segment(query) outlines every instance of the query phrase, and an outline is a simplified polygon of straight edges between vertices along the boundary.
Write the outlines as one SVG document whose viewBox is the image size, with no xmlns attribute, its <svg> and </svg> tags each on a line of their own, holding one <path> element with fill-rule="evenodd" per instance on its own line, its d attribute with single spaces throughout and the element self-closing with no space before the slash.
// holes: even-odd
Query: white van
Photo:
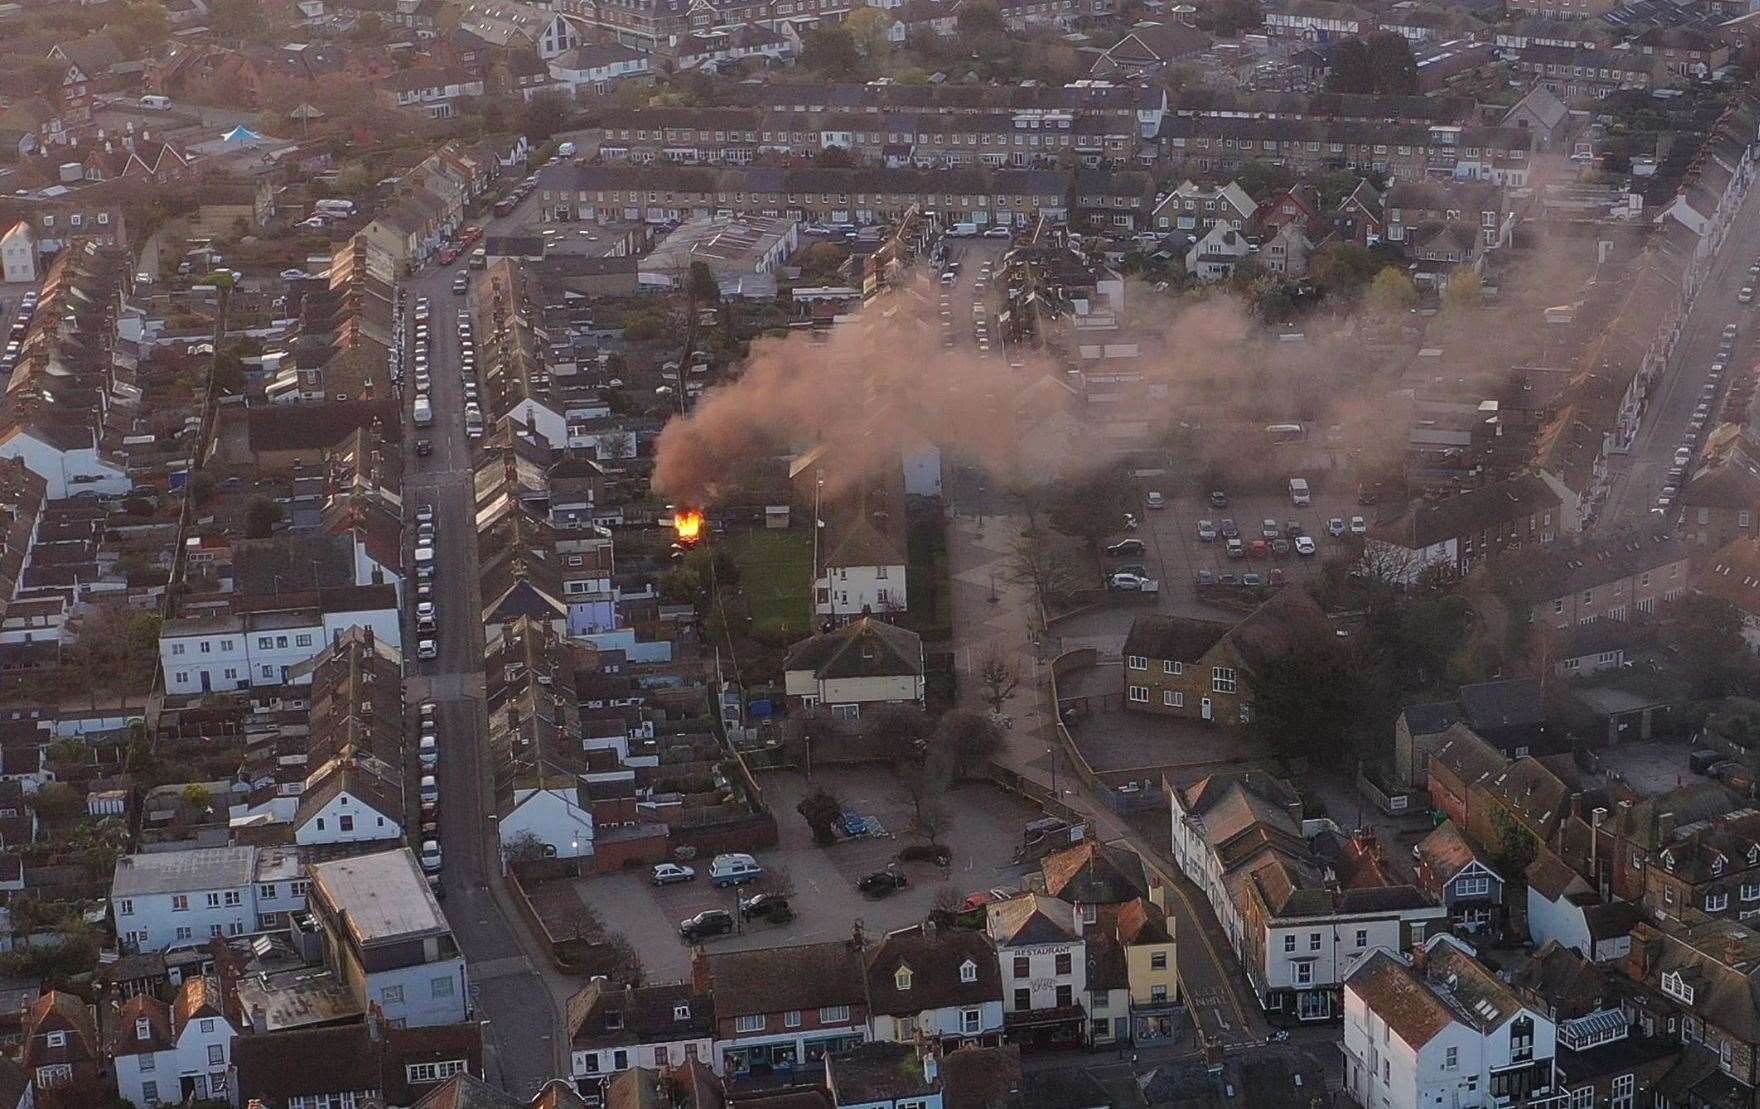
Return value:
<svg viewBox="0 0 1760 1109">
<path fill-rule="evenodd" d="M 356 211 L 354 202 L 343 199 L 322 199 L 317 201 L 314 207 L 314 212 L 334 216 L 348 217 Z"/>
<path fill-rule="evenodd" d="M 439 760 L 439 752 L 436 737 L 431 734 L 420 737 L 418 752 L 420 764 L 425 768 L 431 769 L 436 766 Z"/>
<path fill-rule="evenodd" d="M 1291 478 L 1288 483 L 1289 492 L 1293 505 L 1307 507 L 1312 502 L 1308 484 L 1304 478 Z"/>
<path fill-rule="evenodd" d="M 154 111 L 168 111 L 171 107 L 171 100 L 168 96 L 154 94 L 140 96 L 138 104 L 141 108 Z"/>
<path fill-rule="evenodd" d="M 426 395 L 418 394 L 414 400 L 413 409 L 413 420 L 416 427 L 425 429 L 433 424 L 433 414 L 430 400 Z"/>
<path fill-rule="evenodd" d="M 712 860 L 709 873 L 713 885 L 717 887 L 737 886 L 755 880 L 764 873 L 763 869 L 751 855 L 743 853 L 719 854 Z"/>
</svg>

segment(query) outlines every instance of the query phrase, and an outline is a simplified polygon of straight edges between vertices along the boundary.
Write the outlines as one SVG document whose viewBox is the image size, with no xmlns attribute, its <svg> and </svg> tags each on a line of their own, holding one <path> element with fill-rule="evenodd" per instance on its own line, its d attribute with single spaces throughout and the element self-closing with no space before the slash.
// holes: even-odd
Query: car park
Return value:
<svg viewBox="0 0 1760 1109">
<path fill-rule="evenodd" d="M 651 871 L 651 880 L 654 885 L 659 886 L 688 882 L 694 879 L 696 873 L 693 868 L 675 863 L 662 863 L 654 866 Z"/>
<path fill-rule="evenodd" d="M 694 941 L 710 937 L 729 934 L 734 931 L 735 921 L 731 913 L 723 909 L 708 909 L 680 923 L 679 928 L 680 937 L 686 941 Z"/>
<path fill-rule="evenodd" d="M 1257 572 L 1248 572 L 1242 576 L 1241 585 L 1248 587 L 1256 587 L 1261 586 L 1265 583 L 1262 575 Z"/>
</svg>

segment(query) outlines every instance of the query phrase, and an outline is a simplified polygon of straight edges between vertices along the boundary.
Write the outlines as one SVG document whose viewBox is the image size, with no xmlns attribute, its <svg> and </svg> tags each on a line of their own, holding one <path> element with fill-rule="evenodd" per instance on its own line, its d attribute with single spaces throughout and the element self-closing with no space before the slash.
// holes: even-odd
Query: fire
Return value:
<svg viewBox="0 0 1760 1109">
<path fill-rule="evenodd" d="M 674 519 L 674 528 L 680 542 L 689 544 L 700 540 L 704 519 L 702 512 L 695 510 L 675 512 Z"/>
</svg>

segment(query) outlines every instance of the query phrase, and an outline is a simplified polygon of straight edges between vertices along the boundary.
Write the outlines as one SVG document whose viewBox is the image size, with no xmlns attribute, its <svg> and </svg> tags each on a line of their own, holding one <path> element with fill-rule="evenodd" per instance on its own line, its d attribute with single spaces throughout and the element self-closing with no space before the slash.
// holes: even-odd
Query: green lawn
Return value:
<svg viewBox="0 0 1760 1109">
<path fill-rule="evenodd" d="M 755 529 L 735 534 L 729 539 L 733 557 L 740 571 L 740 585 L 753 620 L 753 633 L 766 640 L 785 642 L 807 636 L 811 628 L 812 535 L 808 529 Z"/>
</svg>

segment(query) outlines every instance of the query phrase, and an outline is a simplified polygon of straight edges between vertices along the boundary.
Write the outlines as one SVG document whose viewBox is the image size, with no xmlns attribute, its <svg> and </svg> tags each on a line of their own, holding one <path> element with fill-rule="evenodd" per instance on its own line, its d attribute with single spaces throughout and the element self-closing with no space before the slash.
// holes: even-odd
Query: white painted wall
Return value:
<svg viewBox="0 0 1760 1109">
<path fill-rule="evenodd" d="M 558 857 L 591 856 L 594 852 L 595 829 L 591 813 L 577 804 L 572 790 L 550 789 L 542 790 L 516 789 L 514 808 L 499 819 L 499 836 L 504 847 L 528 832 L 553 848 Z"/>
<path fill-rule="evenodd" d="M 295 843 L 301 846 L 365 842 L 399 838 L 403 831 L 395 815 L 382 813 L 358 796 L 344 789 L 295 830 Z"/>
</svg>

